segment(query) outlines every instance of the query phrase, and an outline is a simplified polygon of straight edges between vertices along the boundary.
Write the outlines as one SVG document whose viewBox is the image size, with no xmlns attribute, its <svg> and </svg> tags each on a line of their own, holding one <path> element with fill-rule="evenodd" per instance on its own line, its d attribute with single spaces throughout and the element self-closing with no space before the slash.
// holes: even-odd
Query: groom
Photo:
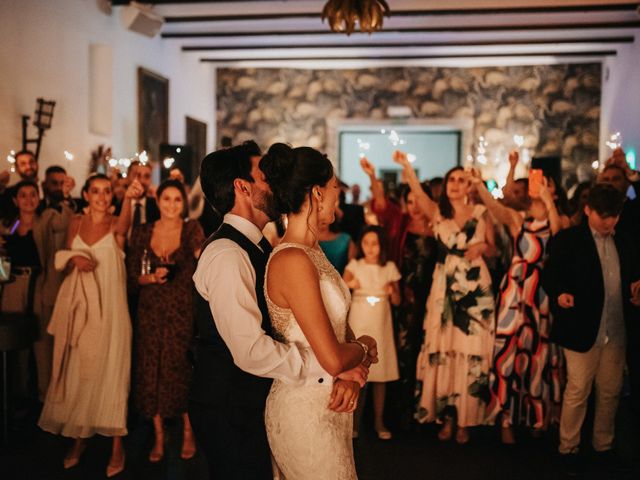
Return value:
<svg viewBox="0 0 640 480">
<path fill-rule="evenodd" d="M 292 384 L 304 385 L 325 384 L 334 380 L 319 364 L 312 351 L 294 344 L 286 345 L 271 339 L 272 328 L 263 292 L 265 266 L 272 248 L 260 231 L 276 216 L 271 192 L 258 165 L 261 153 L 254 141 L 248 141 L 241 145 L 213 152 L 205 157 L 201 166 L 201 181 L 204 194 L 214 209 L 225 218 L 221 227 L 206 241 L 193 278 L 197 293 L 195 297 L 195 320 L 198 333 L 197 357 L 189 405 L 189 413 L 198 444 L 208 461 L 211 479 L 265 480 L 272 478 L 271 461 L 264 423 L 264 406 L 273 378 Z M 360 386 L 367 379 L 352 374 L 348 380 L 335 380 L 330 408 L 341 413 L 350 410 L 349 401 L 356 399 Z"/>
</svg>

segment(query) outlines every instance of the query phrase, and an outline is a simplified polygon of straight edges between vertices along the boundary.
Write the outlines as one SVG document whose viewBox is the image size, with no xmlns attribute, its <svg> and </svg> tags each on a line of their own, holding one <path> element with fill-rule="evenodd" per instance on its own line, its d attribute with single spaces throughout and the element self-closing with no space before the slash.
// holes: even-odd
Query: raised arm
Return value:
<svg viewBox="0 0 640 480">
<path fill-rule="evenodd" d="M 305 252 L 299 249 L 290 248 L 279 252 L 271 259 L 267 279 L 269 297 L 279 306 L 291 309 L 320 364 L 330 375 L 336 376 L 365 362 L 367 358 L 362 347 L 356 343 L 340 343 L 334 332 L 322 298 L 318 274 L 315 267 Z M 370 348 L 375 348 L 375 341 L 370 337 L 364 338 L 359 338 Z"/>
<path fill-rule="evenodd" d="M 133 199 L 138 198 L 143 194 L 144 189 L 138 180 L 133 180 L 125 193 L 120 214 L 115 223 L 113 228 L 116 239 L 121 248 L 124 248 L 131 221 L 131 204 Z"/>
<path fill-rule="evenodd" d="M 478 172 L 474 170 L 469 176 L 471 182 L 476 189 L 482 202 L 498 222 L 505 225 L 509 228 L 511 234 L 515 237 L 521 229 L 523 221 L 522 217 L 514 210 L 503 205 L 494 198 L 487 189 L 485 184 Z"/>
<path fill-rule="evenodd" d="M 438 209 L 437 205 L 422 189 L 421 183 L 416 175 L 414 170 L 405 153 L 400 151 L 395 151 L 393 154 L 393 160 L 403 167 L 405 177 L 416 199 L 418 205 L 428 219 L 433 219 L 437 213 Z"/>
<path fill-rule="evenodd" d="M 540 189 L 540 198 L 544 203 L 547 209 L 548 213 L 552 236 L 556 234 L 561 230 L 568 227 L 568 226 L 565 220 L 559 213 L 555 204 L 553 197 L 548 188 L 548 182 L 546 178 L 544 178 Z"/>
<path fill-rule="evenodd" d="M 373 202 L 377 211 L 384 210 L 386 207 L 386 199 L 382 185 L 380 183 L 376 177 L 375 172 L 375 167 L 371 164 L 367 158 L 364 157 L 360 159 L 360 164 L 364 172 L 369 178 L 371 187 Z"/>
<path fill-rule="evenodd" d="M 510 167 L 507 175 L 505 187 L 504 185 L 503 190 L 503 196 L 507 197 L 511 196 L 513 187 L 515 183 L 515 172 L 519 159 L 519 154 L 517 150 L 514 150 L 509 153 L 509 161 Z"/>
</svg>

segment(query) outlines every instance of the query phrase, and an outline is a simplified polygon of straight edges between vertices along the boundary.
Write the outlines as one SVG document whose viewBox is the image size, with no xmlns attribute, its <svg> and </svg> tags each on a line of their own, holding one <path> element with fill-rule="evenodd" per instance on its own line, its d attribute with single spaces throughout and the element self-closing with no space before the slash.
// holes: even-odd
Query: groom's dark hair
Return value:
<svg viewBox="0 0 640 480">
<path fill-rule="evenodd" d="M 250 182 L 254 182 L 251 172 L 251 157 L 261 155 L 260 149 L 254 140 L 249 140 L 240 145 L 218 150 L 208 154 L 202 161 L 200 171 L 200 179 L 203 192 L 206 198 L 214 210 L 221 216 L 227 213 L 233 208 L 235 201 L 235 196 L 233 183 L 236 177 Z"/>
</svg>

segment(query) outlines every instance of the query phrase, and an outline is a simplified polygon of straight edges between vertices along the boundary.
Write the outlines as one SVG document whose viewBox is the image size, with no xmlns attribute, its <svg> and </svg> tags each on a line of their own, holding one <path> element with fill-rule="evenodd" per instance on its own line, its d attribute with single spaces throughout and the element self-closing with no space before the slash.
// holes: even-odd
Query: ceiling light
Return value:
<svg viewBox="0 0 640 480">
<path fill-rule="evenodd" d="M 335 32 L 343 32 L 349 35 L 354 32 L 357 23 L 361 32 L 371 33 L 382 28 L 383 24 L 383 16 L 390 16 L 390 10 L 386 0 L 329 0 L 325 5 L 322 12 L 322 22 L 327 18 L 331 30 Z"/>
</svg>

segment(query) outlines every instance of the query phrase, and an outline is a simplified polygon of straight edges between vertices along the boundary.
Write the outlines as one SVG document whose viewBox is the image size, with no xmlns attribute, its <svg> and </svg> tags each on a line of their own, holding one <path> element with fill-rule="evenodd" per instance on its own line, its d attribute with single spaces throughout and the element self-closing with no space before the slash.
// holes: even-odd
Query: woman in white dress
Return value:
<svg viewBox="0 0 640 480">
<path fill-rule="evenodd" d="M 265 294 L 275 337 L 284 342 L 292 342 L 310 347 L 325 370 L 335 376 L 362 363 L 367 366 L 377 356 L 375 340 L 365 335 L 354 340 L 347 326 L 347 315 L 350 303 L 350 293 L 340 276 L 321 251 L 317 241 L 320 225 L 333 223 L 339 188 L 330 160 L 310 147 L 291 148 L 283 144 L 274 144 L 259 164 L 273 192 L 277 209 L 288 216 L 287 230 L 280 244 L 271 254 L 265 277 Z M 276 466 L 276 477 L 288 480 L 355 479 L 356 475 L 351 437 L 352 415 L 329 410 L 332 385 L 292 386 L 275 380 L 266 402 L 265 417 L 267 435 Z M 357 398 L 345 399 L 345 412 L 353 412 L 357 405 Z"/>
<path fill-rule="evenodd" d="M 39 422 L 42 430 L 76 439 L 64 460 L 64 468 L 70 468 L 78 464 L 87 438 L 97 434 L 113 437 L 112 454 L 106 471 L 108 478 L 123 471 L 125 459 L 122 438 L 127 432 L 126 424 L 131 352 L 131 324 L 126 297 L 126 274 L 123 249 L 131 217 L 131 199 L 142 195 L 143 187 L 135 180 L 126 192 L 120 217 L 111 215 L 112 188 L 110 180 L 102 174 L 94 174 L 88 178 L 83 188 L 83 195 L 88 204 L 87 214 L 74 217 L 70 224 L 67 242 L 67 251 L 58 252 L 69 258 L 66 268 L 69 274 L 63 283 L 56 304 L 49 329 L 54 331 L 54 351 L 64 352 L 56 370 L 55 366 Z M 97 288 L 97 310 L 87 306 L 88 314 L 94 313 L 101 318 L 87 318 L 75 342 L 65 331 L 79 328 L 63 309 L 67 309 L 64 302 L 64 282 L 68 281 L 74 268 L 80 275 L 92 272 Z M 68 320 L 69 328 L 57 326 Z"/>
</svg>

